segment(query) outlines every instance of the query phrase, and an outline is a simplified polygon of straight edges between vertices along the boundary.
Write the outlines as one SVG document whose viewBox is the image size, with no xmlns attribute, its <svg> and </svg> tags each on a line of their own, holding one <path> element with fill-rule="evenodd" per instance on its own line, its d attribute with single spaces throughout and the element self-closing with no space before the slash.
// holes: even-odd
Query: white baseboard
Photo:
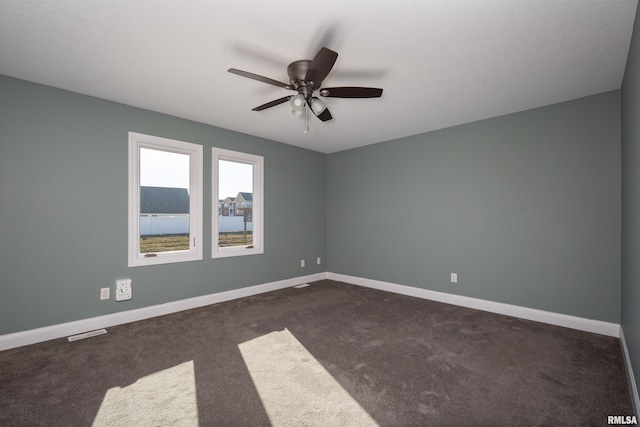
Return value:
<svg viewBox="0 0 640 427">
<path fill-rule="evenodd" d="M 452 294 L 440 292 L 375 280 L 339 274 L 333 273 L 327 273 L 327 279 L 345 282 L 362 286 L 435 301 L 521 318 L 564 327 L 615 337 L 620 337 L 620 325 L 618 324 L 540 310 Z"/>
<path fill-rule="evenodd" d="M 303 283 L 326 279 L 328 275 L 324 272 L 311 275 L 299 277 L 222 292 L 136 309 L 86 319 L 59 324 L 0 336 L 0 351 L 73 335 L 85 332 L 146 319 L 190 309 L 290 287 Z"/>
<path fill-rule="evenodd" d="M 627 346 L 626 341 L 622 327 L 620 329 L 620 337 L 621 343 L 625 364 L 629 386 L 631 390 L 631 396 L 635 414 L 640 416 L 640 399 L 635 378 L 633 371 L 630 357 Z"/>
<path fill-rule="evenodd" d="M 386 282 L 327 272 L 299 277 L 222 292 L 131 310 L 9 334 L 0 335 L 0 351 L 95 330 L 146 319 L 190 309 L 285 288 L 304 283 L 325 279 L 329 279 L 420 298 L 526 319 L 620 338 L 621 327 L 617 324 L 540 310 L 429 290 Z"/>
</svg>

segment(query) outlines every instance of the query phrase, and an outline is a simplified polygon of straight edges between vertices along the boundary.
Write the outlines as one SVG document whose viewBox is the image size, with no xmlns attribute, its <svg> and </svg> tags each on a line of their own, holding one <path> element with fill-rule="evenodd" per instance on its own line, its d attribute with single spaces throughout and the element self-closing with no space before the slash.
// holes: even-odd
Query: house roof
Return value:
<svg viewBox="0 0 640 427">
<path fill-rule="evenodd" d="M 141 205 L 140 209 L 142 214 L 189 214 L 189 194 L 187 188 L 176 188 L 160 187 L 140 186 L 140 201 Z"/>
<path fill-rule="evenodd" d="M 246 201 L 252 201 L 252 193 L 246 192 L 239 192 L 238 194 L 242 196 L 242 198 Z"/>
<path fill-rule="evenodd" d="M 2 1 L 0 23 L 0 74 L 56 87 L 321 152 L 330 153 L 574 99 L 621 88 L 637 8 L 638 0 L 617 0 L 405 1 L 371 0 L 367 2 L 324 0 L 307 19 L 300 19 L 305 3 L 288 1 L 242 3 L 232 0 L 185 2 L 170 0 L 102 1 L 99 6 L 86 0 L 28 1 Z M 312 59 L 323 46 L 339 53 L 335 66 L 323 81 L 322 87 L 363 86 L 385 89 L 380 99 L 322 98 L 334 119 L 323 123 L 311 115 L 308 134 L 302 120 L 293 117 L 286 103 L 256 112 L 252 108 L 296 93 L 291 90 L 226 72 L 232 67 L 288 84 L 287 66 L 295 60 Z"/>
</svg>

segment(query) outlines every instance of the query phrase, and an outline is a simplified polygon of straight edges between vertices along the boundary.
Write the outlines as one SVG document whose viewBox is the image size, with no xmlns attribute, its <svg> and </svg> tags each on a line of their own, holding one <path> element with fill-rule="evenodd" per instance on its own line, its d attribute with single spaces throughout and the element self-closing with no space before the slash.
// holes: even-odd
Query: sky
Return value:
<svg viewBox="0 0 640 427">
<path fill-rule="evenodd" d="M 246 192 L 253 193 L 253 166 L 248 164 L 219 160 L 219 185 L 220 189 L 219 194 L 219 199 L 223 199 L 227 197 L 235 197 L 238 192 Z"/>
<path fill-rule="evenodd" d="M 179 188 L 189 188 L 189 155 L 150 149 L 140 148 L 140 186 L 147 186 Z M 221 160 L 219 166 L 219 198 L 234 197 L 240 192 L 252 192 L 252 176 L 253 166 L 246 164 Z"/>
</svg>

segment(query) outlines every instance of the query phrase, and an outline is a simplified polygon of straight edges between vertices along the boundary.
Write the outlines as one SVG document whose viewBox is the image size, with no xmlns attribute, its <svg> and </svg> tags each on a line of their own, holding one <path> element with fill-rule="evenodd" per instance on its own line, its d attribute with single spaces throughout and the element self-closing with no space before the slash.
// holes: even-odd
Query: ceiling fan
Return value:
<svg viewBox="0 0 640 427">
<path fill-rule="evenodd" d="M 290 90 L 297 91 L 298 95 L 291 95 L 268 102 L 252 109 L 254 111 L 261 111 L 289 101 L 294 115 L 307 117 L 307 107 L 322 121 L 332 120 L 332 116 L 326 106 L 315 94 L 325 97 L 348 98 L 376 98 L 382 95 L 383 89 L 366 87 L 338 87 L 322 88 L 321 84 L 333 67 L 339 54 L 323 46 L 312 60 L 300 60 L 292 62 L 286 69 L 290 80 L 288 84 L 252 73 L 232 68 L 228 72 Z M 309 131 L 307 126 L 305 132 Z"/>
</svg>

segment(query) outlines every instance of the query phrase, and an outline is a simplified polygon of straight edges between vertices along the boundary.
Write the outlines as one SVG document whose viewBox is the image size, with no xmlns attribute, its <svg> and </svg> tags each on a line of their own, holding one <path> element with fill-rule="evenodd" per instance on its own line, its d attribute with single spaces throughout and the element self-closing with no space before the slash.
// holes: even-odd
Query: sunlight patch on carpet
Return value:
<svg viewBox="0 0 640 427">
<path fill-rule="evenodd" d="M 193 360 L 139 379 L 135 383 L 123 388 L 117 387 L 109 389 L 106 393 L 96 417 L 92 425 L 96 427 L 105 426 L 198 426 L 199 422 L 196 391 L 195 375 Z"/>
<path fill-rule="evenodd" d="M 287 329 L 273 332 L 238 345 L 240 351 L 273 427 L 297 425 L 314 426 L 343 426 L 347 425 L 368 426 L 379 426 L 372 418 L 324 368 Z"/>
</svg>

